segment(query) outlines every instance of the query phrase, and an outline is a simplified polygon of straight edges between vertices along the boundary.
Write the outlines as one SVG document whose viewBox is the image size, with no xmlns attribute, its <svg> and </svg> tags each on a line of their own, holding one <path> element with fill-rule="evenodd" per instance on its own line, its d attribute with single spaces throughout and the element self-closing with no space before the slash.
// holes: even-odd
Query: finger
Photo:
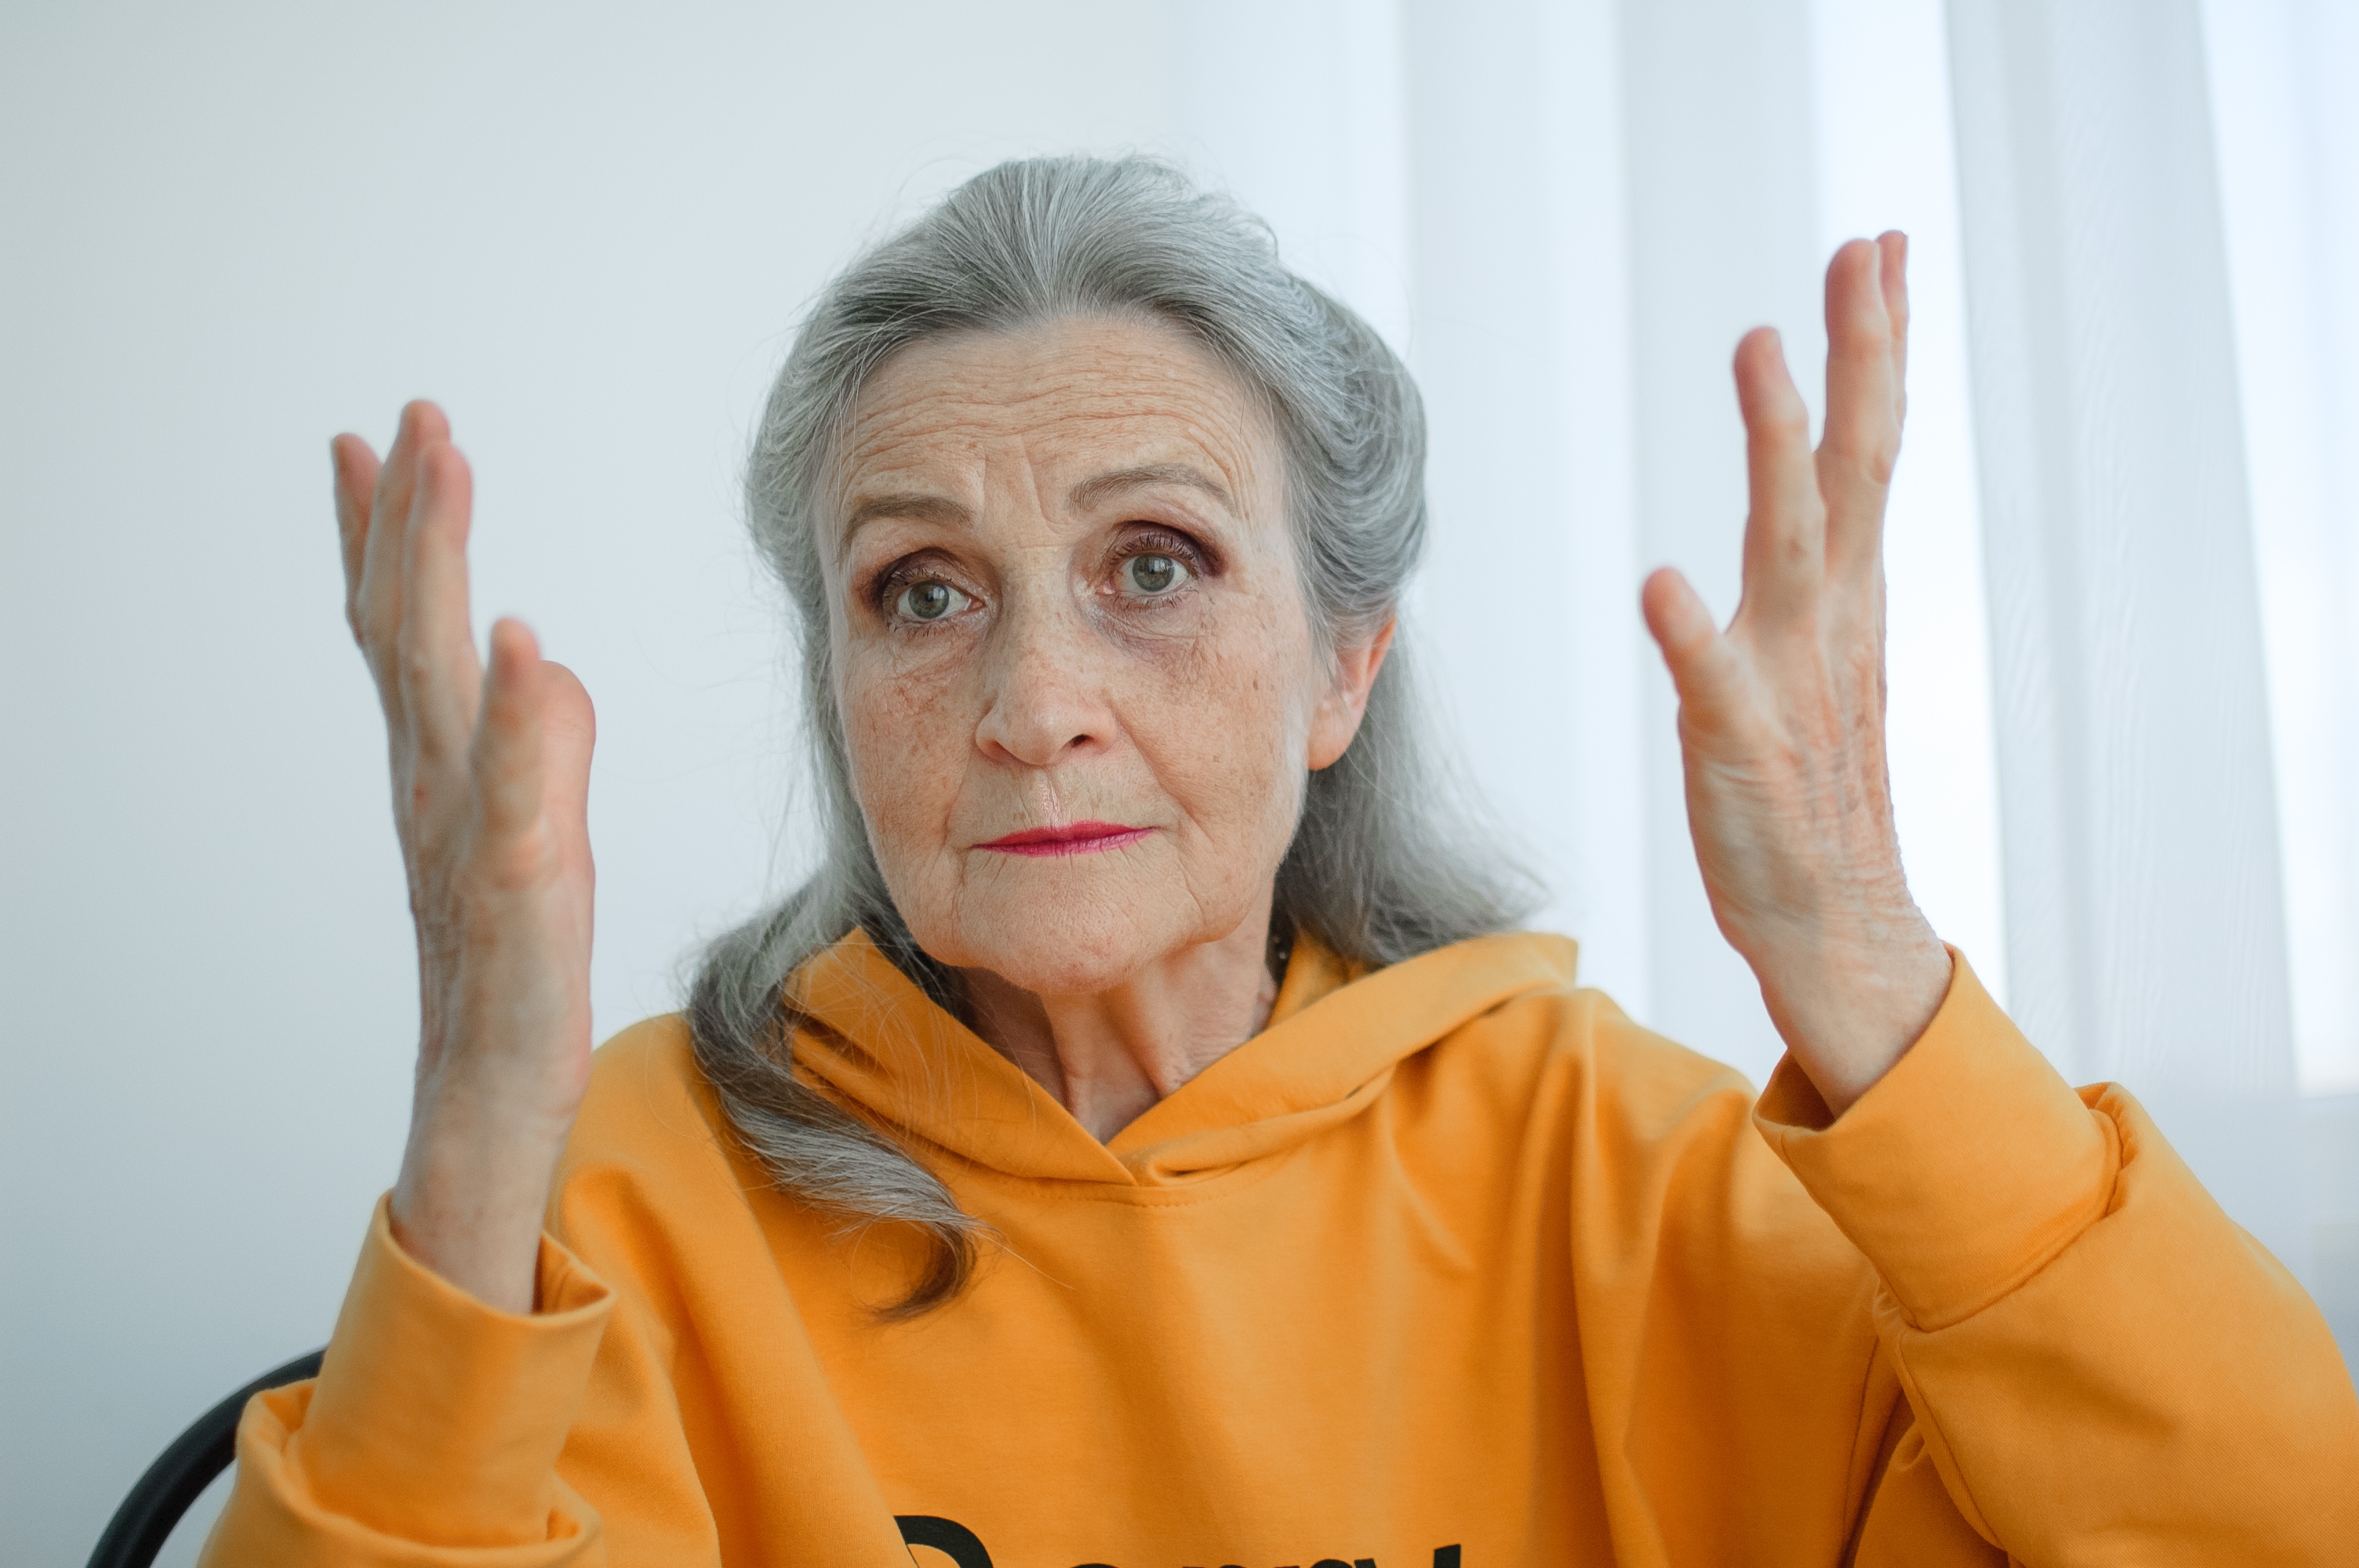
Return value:
<svg viewBox="0 0 2359 1568">
<path fill-rule="evenodd" d="M 1877 241 L 1880 253 L 1880 276 L 1892 337 L 1896 409 L 1905 427 L 1907 399 L 1906 378 L 1910 313 L 1907 282 L 1908 236 L 1902 231 L 1886 231 Z"/>
<path fill-rule="evenodd" d="M 345 616 L 357 642 L 360 637 L 359 601 L 370 515 L 370 503 L 381 465 L 367 443 L 355 435 L 342 434 L 331 439 L 331 456 L 334 496 L 346 592 Z"/>
<path fill-rule="evenodd" d="M 1810 615 L 1815 610 L 1824 570 L 1824 517 L 1809 441 L 1809 412 L 1788 370 L 1777 332 L 1764 327 L 1748 333 L 1736 350 L 1735 372 L 1740 405 L 1746 427 L 1750 506 L 1745 536 L 1741 618 L 1778 623 Z"/>
<path fill-rule="evenodd" d="M 472 633 L 466 550 L 472 503 L 472 477 L 458 449 L 445 443 L 421 445 L 408 524 L 396 652 L 402 700 L 421 763 L 429 768 L 449 762 L 463 752 L 475 728 L 481 676 Z"/>
<path fill-rule="evenodd" d="M 585 817 L 590 768 L 595 740 L 595 712 L 585 687 L 571 669 L 562 664 L 543 660 L 541 668 L 542 692 L 541 708 L 546 778 L 546 806 L 552 819 Z"/>
<path fill-rule="evenodd" d="M 1684 711 L 1708 724 L 1726 716 L 1734 703 L 1740 676 L 1738 656 L 1715 624 L 1709 608 L 1681 573 L 1669 567 L 1653 572 L 1642 587 L 1641 604 L 1647 625 L 1661 651 Z"/>
<path fill-rule="evenodd" d="M 1827 570 L 1839 577 L 1852 576 L 1878 558 L 1884 508 L 1899 448 L 1898 374 L 1894 355 L 1894 336 L 1881 276 L 1883 250 L 1879 243 L 1854 241 L 1840 248 L 1828 269 L 1825 303 L 1828 336 L 1826 422 L 1817 460 L 1818 480 L 1828 520 Z"/>
<path fill-rule="evenodd" d="M 407 555 L 407 535 L 417 476 L 418 455 L 423 443 L 448 443 L 450 427 L 438 407 L 421 399 L 404 406 L 395 440 L 378 471 L 369 510 L 371 524 L 365 543 L 358 615 L 360 636 L 378 675 L 380 691 L 390 717 L 400 722 L 398 678 L 392 663 L 402 603 L 401 591 Z"/>
<path fill-rule="evenodd" d="M 555 836 L 559 855 L 570 871 L 585 874 L 591 871 L 587 811 L 591 765 L 595 739 L 595 714 L 587 692 L 571 670 L 560 664 L 544 660 L 540 665 L 543 774 L 542 816 Z"/>
<path fill-rule="evenodd" d="M 482 682 L 481 723 L 474 735 L 469 757 L 480 823 L 495 843 L 510 842 L 530 831 L 539 820 L 544 792 L 542 698 L 546 682 L 536 639 L 521 622 L 505 617 L 492 627 L 490 661 Z"/>
</svg>

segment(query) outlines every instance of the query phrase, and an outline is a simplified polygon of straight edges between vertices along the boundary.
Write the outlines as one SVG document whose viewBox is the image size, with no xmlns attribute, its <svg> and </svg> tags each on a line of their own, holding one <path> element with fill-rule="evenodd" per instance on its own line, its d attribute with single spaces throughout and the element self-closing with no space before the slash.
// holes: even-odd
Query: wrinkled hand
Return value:
<svg viewBox="0 0 2359 1568">
<path fill-rule="evenodd" d="M 1924 1030 L 1947 990 L 1951 959 L 1907 891 L 1894 827 L 1885 745 L 1885 596 L 1881 548 L 1884 509 L 1902 431 L 1907 316 L 1903 235 L 1845 244 L 1829 265 L 1826 293 L 1829 352 L 1824 436 L 1814 455 L 1809 444 L 1809 417 L 1773 330 L 1758 328 L 1740 342 L 1734 369 L 1747 435 L 1751 506 L 1745 535 L 1742 603 L 1724 633 L 1686 579 L 1666 568 L 1646 582 L 1642 607 L 1678 688 L 1688 811 L 1704 881 L 1720 929 L 1756 972 L 1771 1017 L 1801 1067 L 1837 1115 L 1882 1076 Z"/>
<path fill-rule="evenodd" d="M 397 1240 L 423 1263 L 494 1306 L 531 1311 L 539 1232 L 556 1162 L 587 1084 L 591 1045 L 588 990 L 592 879 L 585 806 L 595 719 L 587 694 L 568 669 L 540 659 L 531 632 L 513 619 L 494 625 L 488 671 L 472 641 L 466 556 L 473 481 L 439 408 L 415 402 L 404 409 L 397 439 L 382 464 L 360 438 L 342 435 L 332 445 L 350 623 L 375 679 L 388 730 L 395 812 L 418 936 L 422 1030 L 410 1134 L 390 1211 Z"/>
</svg>

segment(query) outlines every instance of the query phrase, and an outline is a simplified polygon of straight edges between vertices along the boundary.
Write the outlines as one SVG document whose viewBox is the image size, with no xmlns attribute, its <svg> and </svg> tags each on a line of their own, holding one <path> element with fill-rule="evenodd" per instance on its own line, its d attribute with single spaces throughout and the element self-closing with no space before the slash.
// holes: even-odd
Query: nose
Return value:
<svg viewBox="0 0 2359 1568">
<path fill-rule="evenodd" d="M 1042 770 L 1107 748 L 1116 728 L 1101 664 L 1104 650 L 1074 605 L 1051 593 L 1014 593 L 991 633 L 986 662 L 987 702 L 976 732 L 976 745 L 994 761 Z"/>
</svg>

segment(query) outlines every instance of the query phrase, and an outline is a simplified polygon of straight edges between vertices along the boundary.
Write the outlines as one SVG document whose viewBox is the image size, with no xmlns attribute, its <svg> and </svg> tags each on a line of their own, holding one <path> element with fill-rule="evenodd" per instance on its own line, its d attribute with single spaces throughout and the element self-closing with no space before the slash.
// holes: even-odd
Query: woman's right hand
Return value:
<svg viewBox="0 0 2359 1568">
<path fill-rule="evenodd" d="M 397 438 L 383 461 L 355 435 L 331 443 L 350 622 L 375 677 L 387 723 L 395 812 L 418 938 L 422 1022 L 411 1128 L 390 1210 L 395 1237 L 408 1253 L 492 1306 L 521 1314 L 534 1309 L 538 1240 L 557 1162 L 587 1085 L 591 1052 L 589 988 L 593 879 L 585 814 L 595 719 L 586 691 L 567 668 L 540 659 L 532 633 L 513 618 L 494 624 L 486 672 L 473 643 L 465 549 L 471 520 L 472 477 L 439 408 L 420 401 L 404 408 Z"/>
</svg>

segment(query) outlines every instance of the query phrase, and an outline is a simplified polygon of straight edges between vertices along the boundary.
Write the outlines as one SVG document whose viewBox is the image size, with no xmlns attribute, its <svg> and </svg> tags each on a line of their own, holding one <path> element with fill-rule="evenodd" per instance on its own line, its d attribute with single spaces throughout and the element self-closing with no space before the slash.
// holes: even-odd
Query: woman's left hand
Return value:
<svg viewBox="0 0 2359 1568">
<path fill-rule="evenodd" d="M 1830 264 L 1825 295 L 1829 348 L 1824 437 L 1813 454 L 1807 413 L 1773 330 L 1757 328 L 1739 343 L 1734 369 L 1747 435 L 1750 494 L 1740 607 L 1725 632 L 1676 569 L 1658 569 L 1644 586 L 1643 610 L 1678 688 L 1688 811 L 1703 877 L 1720 929 L 1755 969 L 1774 1023 L 1832 1111 L 1839 1114 L 1886 1073 L 1927 1026 L 1947 991 L 1951 960 L 1907 890 L 1894 827 L 1885 741 L 1883 515 L 1901 436 L 1907 318 L 1904 235 L 1846 243 Z"/>
</svg>

